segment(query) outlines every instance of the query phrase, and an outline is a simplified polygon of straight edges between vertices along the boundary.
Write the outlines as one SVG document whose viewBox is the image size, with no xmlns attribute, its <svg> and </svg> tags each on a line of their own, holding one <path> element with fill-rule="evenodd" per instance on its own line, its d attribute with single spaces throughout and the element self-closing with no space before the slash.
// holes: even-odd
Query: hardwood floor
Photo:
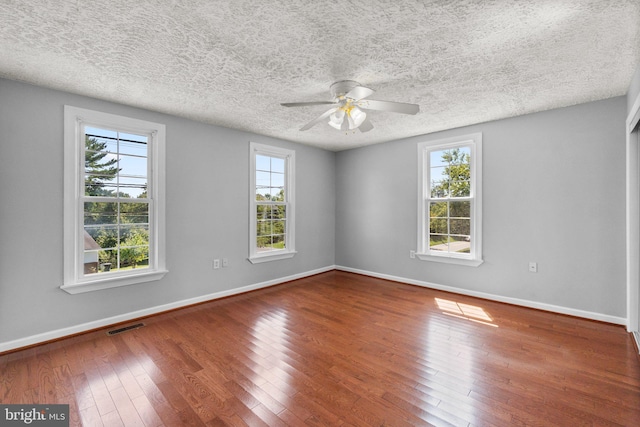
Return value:
<svg viewBox="0 0 640 427">
<path fill-rule="evenodd" d="M 417 425 L 494 426 L 530 425 L 559 426 L 636 426 L 640 424 L 640 362 L 631 338 L 622 327 L 507 305 L 343 272 L 334 271 L 281 285 L 144 319 L 145 327 L 110 336 L 100 331 L 0 356 L 0 402 L 5 403 L 64 403 L 70 405 L 71 425 L 104 426 L 285 426 L 413 426 Z"/>
</svg>

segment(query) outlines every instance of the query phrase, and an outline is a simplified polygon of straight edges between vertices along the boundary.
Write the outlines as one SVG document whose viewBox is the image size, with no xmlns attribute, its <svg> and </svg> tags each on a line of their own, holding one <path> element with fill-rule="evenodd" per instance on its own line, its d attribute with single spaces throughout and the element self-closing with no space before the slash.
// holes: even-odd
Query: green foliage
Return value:
<svg viewBox="0 0 640 427">
<path fill-rule="evenodd" d="M 465 197 L 470 195 L 470 154 L 461 150 L 458 148 L 442 151 L 442 161 L 447 165 L 442 172 L 441 180 L 437 181 L 433 180 L 431 193 L 433 197 Z"/>
<path fill-rule="evenodd" d="M 148 259 L 148 255 L 149 235 L 147 230 L 142 228 L 132 228 L 129 232 L 126 238 L 121 242 L 120 257 L 121 265 L 132 265 L 134 269 L 139 263 Z"/>
<path fill-rule="evenodd" d="M 278 194 L 274 196 L 257 194 L 256 198 L 258 202 L 267 202 L 257 204 L 256 244 L 258 248 L 266 248 L 281 249 L 285 247 L 286 224 L 286 205 L 267 203 L 270 202 L 285 202 L 284 190 L 280 190 Z"/>
<path fill-rule="evenodd" d="M 281 189 L 278 193 L 274 195 L 268 194 L 269 193 L 262 195 L 264 194 L 257 193 L 256 196 L 256 201 L 260 202 L 261 201 L 267 201 L 284 202 L 285 198 L 284 189 Z"/>
</svg>

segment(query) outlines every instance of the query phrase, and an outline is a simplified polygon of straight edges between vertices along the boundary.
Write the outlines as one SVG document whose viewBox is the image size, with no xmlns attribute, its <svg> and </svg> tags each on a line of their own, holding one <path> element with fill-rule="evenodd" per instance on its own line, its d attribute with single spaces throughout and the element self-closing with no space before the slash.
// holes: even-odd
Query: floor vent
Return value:
<svg viewBox="0 0 640 427">
<path fill-rule="evenodd" d="M 110 336 L 122 333 L 126 331 L 140 328 L 146 325 L 143 324 L 145 323 L 138 323 L 132 325 L 112 330 L 108 331 L 106 334 Z"/>
</svg>

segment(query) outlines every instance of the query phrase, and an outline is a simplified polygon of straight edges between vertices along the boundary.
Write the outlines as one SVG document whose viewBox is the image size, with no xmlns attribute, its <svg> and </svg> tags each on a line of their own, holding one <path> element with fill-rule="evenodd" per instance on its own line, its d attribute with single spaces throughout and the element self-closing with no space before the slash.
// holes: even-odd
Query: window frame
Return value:
<svg viewBox="0 0 640 427">
<path fill-rule="evenodd" d="M 63 285 L 59 287 L 70 294 L 74 294 L 159 280 L 166 274 L 165 229 L 165 147 L 166 125 L 77 107 L 64 105 L 64 240 L 63 244 L 64 270 Z M 85 168 L 84 161 L 85 139 L 85 126 L 93 127 L 148 136 L 147 201 L 149 208 L 149 268 L 114 272 L 106 274 L 84 275 L 84 206 Z"/>
<path fill-rule="evenodd" d="M 463 265 L 476 267 L 483 263 L 482 252 L 482 132 L 429 141 L 418 143 L 418 236 L 416 256 L 419 260 Z M 430 201 L 456 200 L 449 198 L 431 198 L 430 152 L 469 146 L 471 152 L 470 165 L 470 196 L 463 199 L 471 201 L 470 230 L 471 242 L 469 254 L 435 251 L 429 248 L 429 237 Z"/>
<path fill-rule="evenodd" d="M 297 253 L 295 249 L 295 151 L 278 147 L 262 144 L 250 142 L 250 175 L 249 208 L 250 212 L 249 219 L 249 255 L 248 260 L 253 264 L 285 259 L 291 258 Z M 258 203 L 256 199 L 256 157 L 259 155 L 281 158 L 285 161 L 284 193 L 285 197 L 284 204 L 286 210 L 285 233 L 285 248 L 280 250 L 273 250 L 266 252 L 258 252 L 257 247 L 257 209 Z"/>
</svg>

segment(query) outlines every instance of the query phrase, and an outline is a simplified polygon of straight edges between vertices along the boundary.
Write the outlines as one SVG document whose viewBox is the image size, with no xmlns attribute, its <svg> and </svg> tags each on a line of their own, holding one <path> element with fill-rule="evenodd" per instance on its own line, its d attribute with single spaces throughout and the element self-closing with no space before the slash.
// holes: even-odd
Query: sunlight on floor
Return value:
<svg viewBox="0 0 640 427">
<path fill-rule="evenodd" d="M 252 332 L 251 345 L 253 351 L 262 356 L 262 363 L 254 368 L 255 374 L 251 379 L 254 383 L 258 384 L 274 393 L 278 393 L 282 403 L 289 403 L 289 397 L 293 395 L 293 387 L 290 383 L 291 377 L 287 372 L 292 368 L 289 364 L 290 340 L 289 335 L 289 317 L 286 310 L 280 309 L 265 313 L 256 319 Z"/>
<path fill-rule="evenodd" d="M 443 312 L 443 314 L 468 320 L 494 327 L 498 327 L 498 325 L 494 324 L 492 318 L 481 307 L 460 303 L 454 301 L 438 298 L 434 298 L 438 306 Z"/>
</svg>

